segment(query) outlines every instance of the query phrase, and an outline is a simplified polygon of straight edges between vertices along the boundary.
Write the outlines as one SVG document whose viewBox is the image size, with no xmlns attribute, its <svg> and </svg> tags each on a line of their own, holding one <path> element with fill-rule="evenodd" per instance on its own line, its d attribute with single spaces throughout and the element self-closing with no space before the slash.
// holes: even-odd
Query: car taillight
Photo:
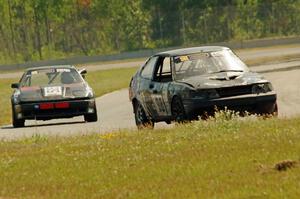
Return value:
<svg viewBox="0 0 300 199">
<path fill-rule="evenodd" d="M 51 109 L 55 108 L 54 107 L 54 104 L 52 103 L 42 103 L 41 105 L 40 103 L 40 107 L 39 105 L 40 109 L 44 110 Z"/>
<path fill-rule="evenodd" d="M 68 102 L 59 102 L 61 103 L 56 103 L 55 105 L 55 109 L 56 108 L 60 109 L 69 108 L 69 106 L 70 106 Z"/>
</svg>

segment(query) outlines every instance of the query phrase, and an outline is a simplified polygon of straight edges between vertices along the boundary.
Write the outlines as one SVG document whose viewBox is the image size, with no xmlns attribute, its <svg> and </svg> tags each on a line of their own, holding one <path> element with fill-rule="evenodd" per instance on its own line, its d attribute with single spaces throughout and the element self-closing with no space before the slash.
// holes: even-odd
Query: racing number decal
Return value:
<svg viewBox="0 0 300 199">
<path fill-rule="evenodd" d="M 58 86 L 54 86 L 56 87 L 45 87 L 44 90 L 44 95 L 45 97 L 54 96 L 61 96 L 62 94 L 62 87 Z"/>
<path fill-rule="evenodd" d="M 166 115 L 167 113 L 165 104 L 161 95 L 152 95 L 152 99 L 156 110 L 159 115 Z"/>
</svg>

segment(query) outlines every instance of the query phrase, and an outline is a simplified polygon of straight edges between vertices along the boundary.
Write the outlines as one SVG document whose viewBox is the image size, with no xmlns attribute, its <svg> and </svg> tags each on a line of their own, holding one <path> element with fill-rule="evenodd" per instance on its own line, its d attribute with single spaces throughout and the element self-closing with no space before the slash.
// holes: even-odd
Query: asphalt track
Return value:
<svg viewBox="0 0 300 199">
<path fill-rule="evenodd" d="M 13 129 L 11 125 L 4 126 L 0 128 L 0 139 L 11 140 L 26 137 L 30 137 L 36 134 L 42 135 L 61 136 L 65 136 L 95 133 L 105 133 L 118 130 L 131 129 L 136 129 L 134 121 L 134 116 L 132 112 L 132 107 L 128 98 L 128 92 L 126 88 L 103 96 L 97 99 L 97 104 L 99 119 L 99 121 L 95 123 L 83 123 L 83 117 L 78 117 L 70 119 L 66 119 L 45 121 L 26 121 L 26 128 Z M 272 64 L 262 66 L 252 67 L 252 70 L 262 72 L 266 78 L 270 80 L 278 94 L 279 118 L 300 116 L 300 70 L 298 69 L 300 65 L 300 61 L 291 62 Z M 156 128 L 166 127 L 168 128 L 173 126 L 162 123 L 159 123 Z"/>
</svg>

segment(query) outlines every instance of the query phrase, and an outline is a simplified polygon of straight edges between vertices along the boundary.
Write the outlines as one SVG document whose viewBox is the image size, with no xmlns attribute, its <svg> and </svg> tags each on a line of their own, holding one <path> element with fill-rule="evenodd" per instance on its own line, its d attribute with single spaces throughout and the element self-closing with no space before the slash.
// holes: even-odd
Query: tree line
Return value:
<svg viewBox="0 0 300 199">
<path fill-rule="evenodd" d="M 88 55 L 108 54 L 141 49 L 175 46 L 184 46 L 215 42 L 280 36 L 299 35 L 300 7 L 300 0 L 0 0 L 0 63 L 13 63 L 47 59 L 54 59 L 73 56 Z"/>
</svg>

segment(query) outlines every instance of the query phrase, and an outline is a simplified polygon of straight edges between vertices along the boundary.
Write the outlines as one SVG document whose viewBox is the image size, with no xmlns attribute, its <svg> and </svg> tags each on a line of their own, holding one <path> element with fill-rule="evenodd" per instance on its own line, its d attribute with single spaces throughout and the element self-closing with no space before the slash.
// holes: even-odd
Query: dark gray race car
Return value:
<svg viewBox="0 0 300 199">
<path fill-rule="evenodd" d="M 277 114 L 276 94 L 273 89 L 271 83 L 265 79 L 261 75 L 250 71 L 248 67 L 227 47 L 209 46 L 201 47 L 181 49 L 159 53 L 149 58 L 145 64 L 140 68 L 131 80 L 129 91 L 130 99 L 132 101 L 137 127 L 153 127 L 155 122 L 164 121 L 169 123 L 173 120 L 180 121 L 195 119 L 199 116 L 206 116 L 214 113 L 216 109 L 220 109 L 227 108 L 241 113 L 246 112 L 260 114 Z"/>
<path fill-rule="evenodd" d="M 50 67 L 43 67 L 27 69 L 18 83 L 12 84 L 11 87 L 15 89 L 11 97 L 12 111 L 12 122 L 14 127 L 23 127 L 26 119 L 47 120 L 57 118 L 68 118 L 83 115 L 86 122 L 93 122 L 97 121 L 97 113 L 95 100 L 93 91 L 84 79 L 84 75 L 86 74 L 86 70 L 77 71 L 75 67 L 71 66 L 52 66 Z"/>
</svg>

